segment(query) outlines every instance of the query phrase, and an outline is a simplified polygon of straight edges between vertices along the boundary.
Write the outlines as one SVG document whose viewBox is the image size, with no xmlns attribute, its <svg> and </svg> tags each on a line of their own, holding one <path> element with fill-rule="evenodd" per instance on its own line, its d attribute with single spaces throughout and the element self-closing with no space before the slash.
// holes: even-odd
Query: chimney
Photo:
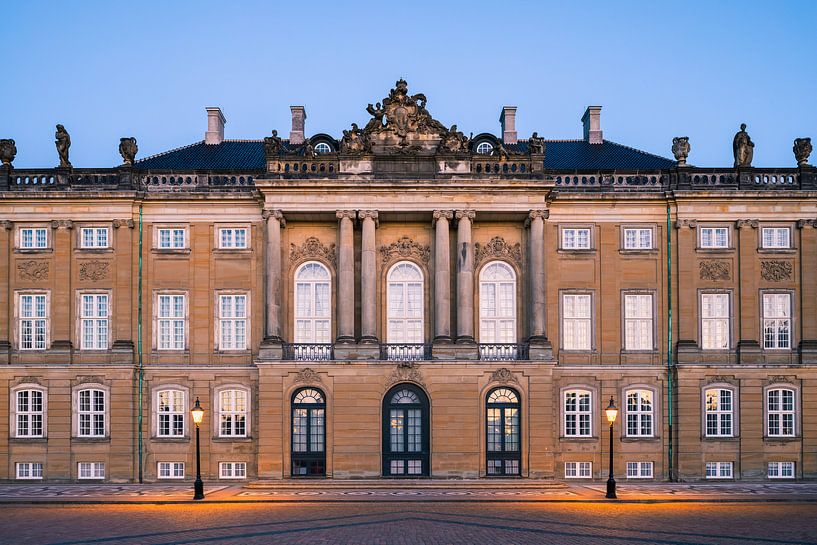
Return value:
<svg viewBox="0 0 817 545">
<path fill-rule="evenodd" d="M 504 144 L 513 144 L 517 143 L 517 132 L 515 126 L 515 119 L 517 107 L 515 106 L 504 106 L 501 114 L 499 120 L 501 124 L 502 134 L 502 140 Z"/>
<path fill-rule="evenodd" d="M 224 138 L 224 126 L 227 121 L 219 107 L 206 107 L 208 122 L 207 130 L 205 134 L 205 144 L 219 144 L 223 142 Z"/>
<path fill-rule="evenodd" d="M 600 123 L 600 112 L 602 108 L 601 106 L 588 106 L 582 118 L 584 138 L 585 141 L 591 144 L 603 144 L 603 139 Z"/>
<path fill-rule="evenodd" d="M 304 106 L 290 106 L 291 112 L 291 128 L 289 140 L 290 144 L 297 145 L 302 144 L 305 139 L 305 126 L 306 114 Z"/>
</svg>

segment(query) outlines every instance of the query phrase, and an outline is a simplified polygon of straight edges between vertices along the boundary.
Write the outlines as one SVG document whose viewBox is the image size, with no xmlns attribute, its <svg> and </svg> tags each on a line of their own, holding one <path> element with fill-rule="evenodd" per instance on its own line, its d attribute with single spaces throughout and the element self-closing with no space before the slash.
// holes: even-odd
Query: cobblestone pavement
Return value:
<svg viewBox="0 0 817 545">
<path fill-rule="evenodd" d="M 776 503 L 730 504 L 717 503 L 681 504 L 563 503 L 550 504 L 453 502 L 432 505 L 385 502 L 378 503 L 135 505 L 0 505 L 0 545 L 177 545 L 188 544 L 239 545 L 275 544 L 280 545 L 317 544 L 346 545 L 481 545 L 576 544 L 599 545 L 817 545 L 817 504 L 805 503 L 788 504 Z"/>
</svg>

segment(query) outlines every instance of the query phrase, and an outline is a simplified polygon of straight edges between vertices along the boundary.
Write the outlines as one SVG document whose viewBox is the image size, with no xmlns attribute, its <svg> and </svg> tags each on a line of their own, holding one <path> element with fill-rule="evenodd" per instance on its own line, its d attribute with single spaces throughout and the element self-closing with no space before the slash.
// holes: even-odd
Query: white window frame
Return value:
<svg viewBox="0 0 817 545">
<path fill-rule="evenodd" d="M 563 437 L 573 439 L 577 439 L 592 438 L 595 430 L 594 413 L 594 392 L 590 389 L 578 386 L 564 389 L 561 396 L 562 426 Z M 575 408 L 568 409 L 568 401 L 571 397 L 575 397 Z M 586 409 L 582 408 L 581 398 L 586 395 L 587 399 Z M 571 433 L 568 423 L 572 419 L 574 423 L 573 430 Z"/>
<path fill-rule="evenodd" d="M 656 428 L 656 394 L 654 390 L 642 387 L 638 388 L 629 388 L 624 391 L 624 412 L 625 418 L 623 423 L 624 425 L 625 436 L 629 438 L 651 438 L 655 437 Z M 630 404 L 630 397 L 633 393 L 636 397 L 636 404 L 635 409 L 631 409 Z M 643 408 L 644 397 L 648 397 L 649 411 Z M 635 432 L 631 432 L 630 425 L 632 419 L 635 423 Z M 643 428 L 646 422 L 649 426 L 649 431 L 645 433 Z"/>
<path fill-rule="evenodd" d="M 44 468 L 42 462 L 17 462 L 15 465 L 15 478 L 18 480 L 43 480 Z"/>
<path fill-rule="evenodd" d="M 732 294 L 730 291 L 701 291 L 699 297 L 699 303 L 701 350 L 729 350 L 732 345 L 732 326 L 733 322 L 732 315 L 733 311 Z M 711 311 L 714 307 L 712 303 L 709 304 L 710 312 L 707 316 L 707 306 L 705 303 L 706 298 L 719 299 L 725 299 L 726 305 L 725 315 L 721 314 L 715 315 Z M 713 332 L 717 333 L 719 327 L 726 338 L 711 334 Z"/>
<path fill-rule="evenodd" d="M 718 384 L 704 386 L 703 391 L 703 433 L 704 437 L 714 439 L 729 438 L 736 437 L 737 425 L 737 416 L 738 412 L 736 409 L 738 401 L 737 392 L 737 388 Z M 728 392 L 730 401 L 728 410 L 723 408 L 723 392 Z M 709 425 L 710 415 L 716 424 L 716 431 L 710 434 Z M 729 432 L 723 433 L 723 426 L 725 421 L 729 421 Z M 711 398 L 710 392 L 717 392 L 717 399 Z"/>
<path fill-rule="evenodd" d="M 621 246 L 623 250 L 634 251 L 647 251 L 655 249 L 655 228 L 651 226 L 626 226 L 622 228 L 622 242 Z M 632 241 L 630 236 L 632 233 Z"/>
<path fill-rule="evenodd" d="M 154 303 L 155 343 L 156 349 L 160 351 L 182 351 L 187 349 L 188 329 L 189 324 L 188 317 L 189 304 L 187 292 L 170 291 L 156 292 Z M 168 301 L 167 315 L 163 317 L 163 301 Z M 181 313 L 178 312 L 177 301 L 181 297 Z M 163 330 L 167 330 L 167 336 L 163 337 Z"/>
<path fill-rule="evenodd" d="M 161 461 L 157 463 L 157 479 L 167 480 L 180 479 L 185 479 L 185 463 L 178 461 Z"/>
<path fill-rule="evenodd" d="M 76 420 L 75 437 L 85 439 L 93 439 L 104 438 L 108 437 L 109 423 L 108 409 L 110 405 L 109 396 L 109 390 L 98 385 L 84 385 L 75 389 L 75 402 Z M 100 411 L 96 402 L 100 394 L 102 395 L 102 408 Z M 87 417 L 87 432 L 83 432 L 83 417 Z M 83 409 L 83 398 L 87 397 L 88 401 L 87 409 Z M 102 430 L 100 434 L 97 424 L 101 421 L 102 425 Z M 87 396 L 83 395 L 87 391 Z"/>
<path fill-rule="evenodd" d="M 762 226 L 760 236 L 760 247 L 763 249 L 792 249 L 792 232 L 791 227 L 785 226 Z M 780 237 L 781 233 L 785 233 L 785 237 Z"/>
<path fill-rule="evenodd" d="M 26 290 L 15 292 L 16 306 L 15 312 L 17 332 L 16 339 L 18 344 L 17 348 L 22 351 L 39 351 L 48 349 L 50 342 L 50 292 L 42 290 Z M 24 303 L 27 298 L 31 298 L 31 314 L 24 315 Z M 41 324 L 42 328 L 42 343 L 37 342 L 38 338 L 37 332 Z M 26 331 L 30 331 L 30 345 L 24 341 Z M 41 315 L 38 304 L 39 299 L 43 301 L 44 307 Z"/>
<path fill-rule="evenodd" d="M 37 385 L 24 384 L 16 387 L 11 390 L 11 409 L 10 414 L 12 418 L 10 424 L 12 437 L 20 439 L 38 439 L 46 437 L 47 410 L 47 393 L 46 389 Z M 32 394 L 36 394 L 40 396 L 39 410 L 32 409 Z M 25 392 L 28 398 L 25 411 L 21 409 L 19 396 Z M 35 428 L 32 424 L 39 416 L 39 433 L 32 433 Z M 24 433 L 21 433 L 21 418 L 25 418 Z"/>
<path fill-rule="evenodd" d="M 219 462 L 219 479 L 247 479 L 247 462 L 233 461 L 231 462 Z"/>
<path fill-rule="evenodd" d="M 154 243 L 154 247 L 159 250 L 180 250 L 189 248 L 189 235 L 187 226 L 160 226 L 155 228 L 156 236 Z M 179 232 L 181 232 L 181 240 L 179 240 Z"/>
<path fill-rule="evenodd" d="M 218 248 L 224 250 L 242 250 L 250 248 L 250 230 L 247 226 L 241 225 L 236 226 L 228 225 L 226 226 L 219 226 L 218 231 Z M 241 237 L 238 233 L 242 233 Z"/>
<path fill-rule="evenodd" d="M 319 142 L 314 145 L 314 150 L 317 155 L 322 155 L 332 153 L 332 147 L 328 143 L 324 142 Z"/>
<path fill-rule="evenodd" d="M 155 410 L 155 437 L 158 439 L 164 439 L 181 438 L 186 437 L 187 431 L 187 415 L 189 408 L 187 400 L 187 390 L 174 385 L 164 385 L 156 388 L 154 396 Z M 162 420 L 167 420 L 167 433 L 163 432 Z M 163 397 L 166 398 L 167 409 L 163 411 Z M 181 421 L 181 432 L 177 431 L 178 428 L 176 424 Z"/>
<path fill-rule="evenodd" d="M 594 346 L 594 298 L 591 292 L 570 292 L 566 291 L 561 293 L 560 303 L 561 307 L 561 348 L 565 351 L 592 351 Z M 588 300 L 588 316 L 580 316 L 576 309 L 579 300 Z M 581 326 L 586 328 L 586 337 L 579 338 L 578 332 Z M 574 301 L 572 305 L 567 302 L 572 299 Z M 573 310 L 568 312 L 569 307 Z M 571 337 L 568 332 L 573 333 Z"/>
<path fill-rule="evenodd" d="M 300 264 L 295 271 L 293 279 L 294 323 L 293 321 L 295 343 L 302 344 L 328 344 L 332 342 L 332 275 L 329 267 L 318 261 L 311 260 Z M 300 272 L 310 265 L 317 265 L 326 272 L 326 279 L 299 279 Z M 315 309 L 315 304 L 318 297 L 317 292 L 319 285 L 325 285 L 327 292 L 325 313 L 318 315 Z M 310 310 L 309 314 L 303 314 L 299 308 L 300 304 L 299 286 L 308 286 Z M 320 335 L 320 340 L 316 327 L 326 322 L 326 335 Z M 308 323 L 309 331 L 305 333 L 302 329 L 298 327 L 299 322 Z"/>
<path fill-rule="evenodd" d="M 226 386 L 218 389 L 214 392 L 216 412 L 216 416 L 213 420 L 217 437 L 232 439 L 250 437 L 251 407 L 251 393 L 248 388 L 241 386 Z M 240 410 L 239 394 L 243 394 L 243 403 L 244 409 Z M 243 429 L 238 423 L 239 416 L 243 416 Z M 227 405 L 221 404 L 223 399 Z M 223 420 L 227 427 L 221 424 Z"/>
<path fill-rule="evenodd" d="M 77 462 L 77 480 L 105 480 L 105 462 Z"/>
<path fill-rule="evenodd" d="M 79 247 L 83 249 L 107 249 L 111 247 L 110 228 L 102 226 L 86 226 L 79 229 Z"/>
<path fill-rule="evenodd" d="M 493 152 L 494 148 L 493 144 L 486 141 L 482 141 L 477 144 L 476 149 L 476 153 L 482 155 L 489 155 Z"/>
<path fill-rule="evenodd" d="M 395 263 L 389 268 L 386 277 L 386 341 L 390 344 L 415 345 L 424 344 L 425 334 L 425 276 L 422 268 L 412 261 L 403 260 Z M 400 269 L 408 269 L 419 275 L 419 279 L 401 279 L 395 278 Z M 421 356 L 422 352 L 419 354 L 393 347 L 394 356 L 401 355 Z M 395 297 L 401 297 L 402 312 L 393 305 Z M 412 293 L 416 296 L 416 300 L 412 301 Z M 414 305 L 414 312 L 409 308 Z"/>
<path fill-rule="evenodd" d="M 593 247 L 593 232 L 591 226 L 562 226 L 560 229 L 560 250 L 572 251 L 591 250 Z"/>
<path fill-rule="evenodd" d="M 622 295 L 623 319 L 623 348 L 627 351 L 651 352 L 656 350 L 655 333 L 655 297 L 653 292 L 624 291 Z M 647 313 L 639 312 L 639 307 L 643 307 L 646 300 Z"/>
<path fill-rule="evenodd" d="M 27 226 L 21 226 L 18 230 L 18 248 L 24 250 L 44 250 L 50 248 L 50 237 L 49 228 L 45 227 Z M 26 232 L 30 232 L 30 238 L 26 236 Z M 30 242 L 26 242 L 28 238 Z"/>
<path fill-rule="evenodd" d="M 793 308 L 793 297 L 791 292 L 762 291 L 761 296 L 761 326 L 763 350 L 791 350 L 794 345 Z M 782 311 L 776 310 L 769 312 L 770 307 L 778 309 L 778 303 L 783 301 L 788 308 Z M 787 330 L 788 338 L 786 339 L 780 335 Z M 767 299 L 772 300 L 767 305 Z"/>
<path fill-rule="evenodd" d="M 111 294 L 107 292 L 78 291 L 77 310 L 79 314 L 79 343 L 80 349 L 90 351 L 97 350 L 107 350 L 110 346 L 110 330 L 112 310 L 111 305 Z M 92 298 L 92 314 L 86 314 L 86 298 Z M 105 313 L 99 313 L 99 302 L 105 300 Z M 87 333 L 89 326 L 91 342 L 89 346 Z"/>
<path fill-rule="evenodd" d="M 244 351 L 250 348 L 250 296 L 248 292 L 231 292 L 221 291 L 216 293 L 217 326 L 215 343 L 218 351 Z M 238 301 L 243 301 L 243 312 L 238 312 Z M 237 334 L 240 329 L 242 334 Z"/>
<path fill-rule="evenodd" d="M 626 464 L 626 479 L 650 479 L 654 478 L 654 465 L 652 461 L 628 461 Z"/>
<path fill-rule="evenodd" d="M 699 248 L 704 249 L 717 249 L 721 250 L 730 248 L 731 229 L 727 226 L 699 226 Z M 719 234 L 723 232 L 723 244 L 719 244 Z"/>
<path fill-rule="evenodd" d="M 564 464 L 564 475 L 566 479 L 592 479 L 592 462 L 586 462 L 566 461 Z"/>
<path fill-rule="evenodd" d="M 517 273 L 511 265 L 503 261 L 492 261 L 487 263 L 481 268 L 479 276 L 479 342 L 485 344 L 515 344 L 517 340 Z M 487 278 L 491 268 L 500 268 L 510 273 L 510 279 L 503 279 Z M 510 295 L 509 304 L 503 303 L 502 296 L 503 291 Z"/>
<path fill-rule="evenodd" d="M 721 461 L 717 462 L 705 462 L 705 479 L 734 479 L 734 466 L 733 462 L 726 462 Z"/>
<path fill-rule="evenodd" d="M 785 480 L 796 479 L 796 461 L 772 461 L 767 463 L 767 478 L 777 480 Z"/>
<path fill-rule="evenodd" d="M 798 414 L 799 410 L 798 395 L 798 389 L 790 385 L 775 384 L 768 387 L 764 388 L 765 430 L 766 437 L 779 439 L 794 438 L 798 436 Z M 790 404 L 785 403 L 784 395 L 787 392 L 791 394 Z M 772 420 L 777 420 L 777 431 L 773 432 Z M 791 427 L 789 433 L 785 433 L 786 427 Z M 789 426 L 785 425 L 786 420 L 790 420 Z M 773 395 L 778 399 L 772 400 Z"/>
</svg>

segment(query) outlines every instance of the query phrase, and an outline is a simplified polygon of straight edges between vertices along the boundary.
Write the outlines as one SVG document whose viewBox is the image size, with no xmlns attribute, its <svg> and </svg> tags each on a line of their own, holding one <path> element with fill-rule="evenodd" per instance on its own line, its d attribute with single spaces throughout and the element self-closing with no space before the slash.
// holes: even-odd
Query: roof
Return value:
<svg viewBox="0 0 817 545">
<path fill-rule="evenodd" d="M 262 140 L 226 140 L 219 144 L 205 144 L 203 141 L 135 161 L 135 168 L 143 170 L 200 170 L 223 171 L 263 171 L 265 167 L 264 145 Z M 582 140 L 546 140 L 544 168 L 555 170 L 664 170 L 675 166 L 675 161 L 626 146 L 607 140 L 600 144 L 591 144 Z M 527 152 L 527 141 L 521 141 L 517 144 L 507 145 L 508 151 Z M 288 148 L 288 141 L 284 140 L 284 145 Z"/>
</svg>

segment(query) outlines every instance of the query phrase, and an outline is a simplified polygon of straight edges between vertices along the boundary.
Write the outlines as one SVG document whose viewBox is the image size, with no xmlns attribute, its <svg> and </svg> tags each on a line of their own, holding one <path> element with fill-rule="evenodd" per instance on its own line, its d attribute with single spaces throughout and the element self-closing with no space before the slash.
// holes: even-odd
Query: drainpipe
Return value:
<svg viewBox="0 0 817 545">
<path fill-rule="evenodd" d="M 142 306 L 142 292 L 143 240 L 143 230 L 142 205 L 140 204 L 139 208 L 138 271 L 138 305 L 137 340 L 138 368 L 138 475 L 139 483 L 143 484 L 143 376 L 142 320 L 143 307 Z"/>
<path fill-rule="evenodd" d="M 670 205 L 668 200 L 666 209 L 667 217 L 667 282 L 668 304 L 667 337 L 667 355 L 668 391 L 668 431 L 669 435 L 668 446 L 668 474 L 670 483 L 674 481 L 673 454 L 673 354 L 672 331 L 672 285 L 671 232 L 671 224 Z"/>
</svg>

